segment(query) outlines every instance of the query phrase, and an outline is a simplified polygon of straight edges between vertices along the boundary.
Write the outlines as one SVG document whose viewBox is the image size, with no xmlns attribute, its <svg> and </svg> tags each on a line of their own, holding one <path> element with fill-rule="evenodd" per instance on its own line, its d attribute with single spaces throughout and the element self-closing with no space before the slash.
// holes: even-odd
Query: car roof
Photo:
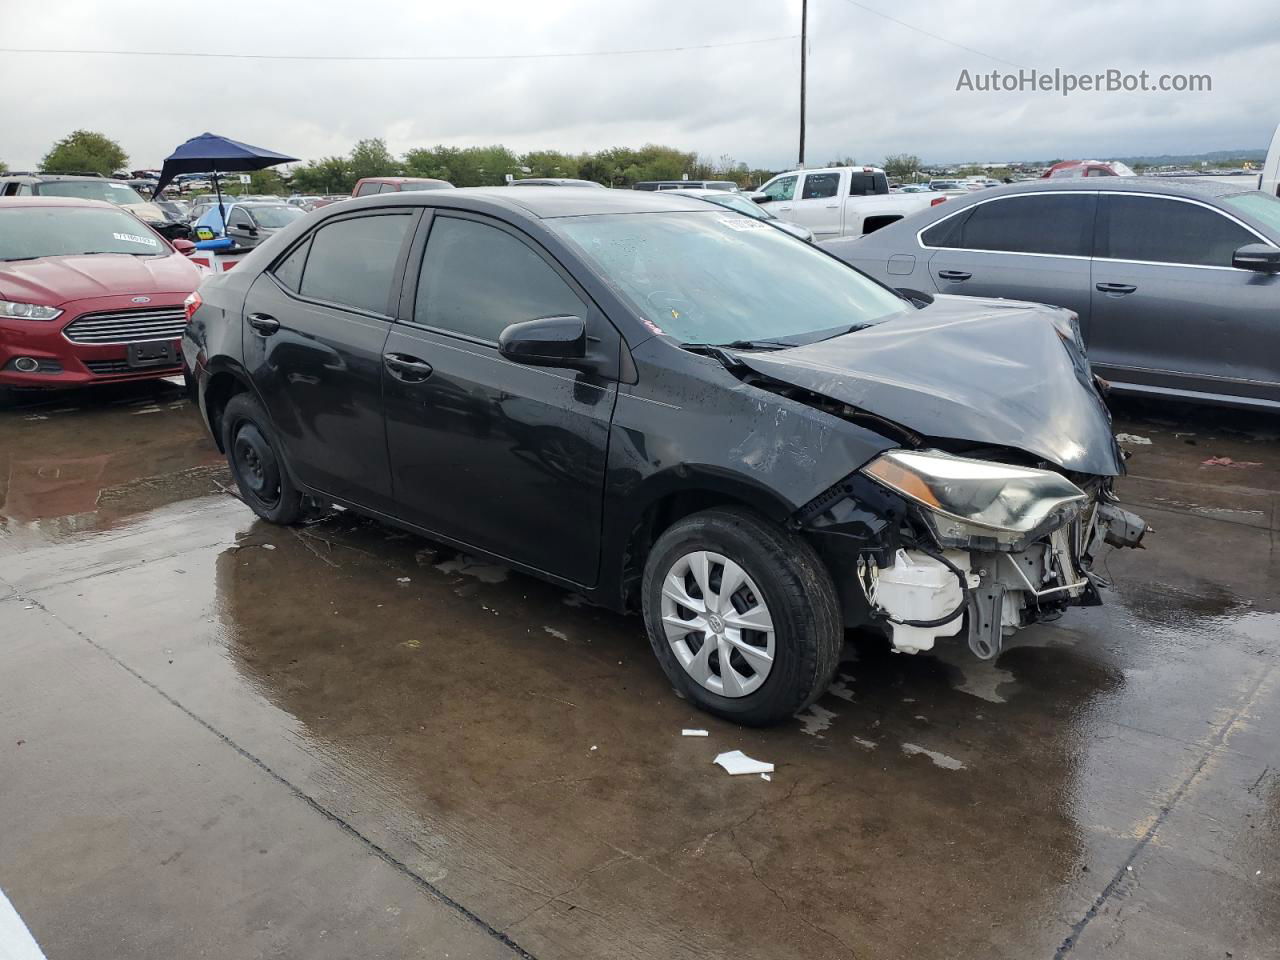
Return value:
<svg viewBox="0 0 1280 960">
<path fill-rule="evenodd" d="M 117 210 L 122 208 L 109 202 L 84 198 L 49 196 L 39 195 L 35 196 L 11 197 L 0 197 L 0 207 L 87 207 Z"/>
<path fill-rule="evenodd" d="M 1214 198 L 1254 190 L 1238 181 L 1143 177 L 1110 176 L 1078 178 L 1041 178 L 990 188 L 981 192 L 980 196 L 985 199 L 1024 192 L 1065 191 L 1081 190 L 1090 191 L 1143 193 L 1194 198 Z"/>
<path fill-rule="evenodd" d="M 341 208 L 342 213 L 362 208 L 390 205 L 428 206 L 480 210 L 487 206 L 501 208 L 539 219 L 606 214 L 677 212 L 706 212 L 706 204 L 694 198 L 680 198 L 681 190 L 655 192 L 601 189 L 586 187 L 565 186 L 546 190 L 515 190 L 505 187 L 483 187 L 373 195 L 344 201 Z"/>
</svg>

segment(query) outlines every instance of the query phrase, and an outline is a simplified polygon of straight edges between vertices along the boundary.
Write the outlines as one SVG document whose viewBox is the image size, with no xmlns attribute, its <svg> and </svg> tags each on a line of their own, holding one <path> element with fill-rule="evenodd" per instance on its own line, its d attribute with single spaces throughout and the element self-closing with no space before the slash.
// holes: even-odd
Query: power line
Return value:
<svg viewBox="0 0 1280 960">
<path fill-rule="evenodd" d="M 1022 69 L 1021 65 L 965 45 L 872 8 L 854 0 L 843 0 L 848 4 L 873 15 L 892 22 L 920 34 L 996 62 Z"/>
<path fill-rule="evenodd" d="M 797 40 L 799 34 L 755 39 L 666 47 L 595 51 L 515 54 L 411 55 L 367 56 L 218 53 L 207 52 L 97 49 L 0 48 L 0 53 L 10 54 L 95 55 L 250 60 L 379 62 L 497 61 L 580 58 L 611 56 L 622 56 L 691 51 L 772 43 Z"/>
</svg>

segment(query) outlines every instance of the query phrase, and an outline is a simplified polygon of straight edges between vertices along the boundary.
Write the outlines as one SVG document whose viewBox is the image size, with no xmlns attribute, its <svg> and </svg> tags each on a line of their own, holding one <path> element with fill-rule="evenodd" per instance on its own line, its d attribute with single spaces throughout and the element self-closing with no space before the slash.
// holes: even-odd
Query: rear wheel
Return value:
<svg viewBox="0 0 1280 960">
<path fill-rule="evenodd" d="M 287 525 L 298 520 L 302 512 L 302 496 L 292 482 L 265 412 L 256 399 L 246 392 L 233 397 L 227 404 L 222 415 L 223 441 L 231 471 L 244 500 L 259 517 L 272 523 Z"/>
<path fill-rule="evenodd" d="M 747 509 L 719 508 L 688 516 L 663 533 L 647 557 L 642 590 L 644 616 L 651 645 L 668 678 L 681 693 L 704 710 L 747 725 L 765 725 L 785 719 L 817 699 L 827 689 L 836 667 L 843 640 L 839 603 L 829 573 L 809 543 Z"/>
</svg>

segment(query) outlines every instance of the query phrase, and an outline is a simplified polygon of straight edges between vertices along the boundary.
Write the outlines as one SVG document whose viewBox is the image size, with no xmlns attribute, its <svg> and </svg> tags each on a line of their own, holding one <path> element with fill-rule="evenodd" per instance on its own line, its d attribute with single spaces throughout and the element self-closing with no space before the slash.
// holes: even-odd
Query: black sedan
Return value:
<svg viewBox="0 0 1280 960">
<path fill-rule="evenodd" d="M 553 190 L 476 189 L 377 195 L 344 203 L 290 225 L 258 247 L 235 270 L 207 280 L 189 302 L 183 353 L 204 415 L 247 503 L 268 522 L 293 523 L 312 505 L 339 504 L 544 578 L 617 610 L 641 610 L 653 650 L 672 683 L 700 707 L 746 724 L 785 718 L 820 696 L 831 679 L 847 627 L 879 629 L 896 650 L 913 653 L 953 637 L 988 659 L 1016 629 L 1098 600 L 1104 580 L 1090 569 L 1101 542 L 1133 545 L 1146 530 L 1140 519 L 1115 507 L 1110 486 L 1123 465 L 1070 313 L 1053 308 L 954 298 L 907 298 L 765 224 L 678 194 L 564 188 Z"/>
</svg>

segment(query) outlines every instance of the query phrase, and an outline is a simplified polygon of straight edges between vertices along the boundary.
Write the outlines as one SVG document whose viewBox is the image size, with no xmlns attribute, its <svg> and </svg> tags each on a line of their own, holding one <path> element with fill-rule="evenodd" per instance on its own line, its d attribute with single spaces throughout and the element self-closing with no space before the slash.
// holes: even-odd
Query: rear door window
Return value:
<svg viewBox="0 0 1280 960">
<path fill-rule="evenodd" d="M 922 236 L 925 245 L 997 252 L 1030 253 L 1065 256 L 1090 256 L 1096 198 L 1093 193 L 1040 195 L 1004 198 L 977 205 L 966 214 L 962 213 L 927 230 Z"/>
<path fill-rule="evenodd" d="M 413 318 L 418 324 L 494 343 L 505 328 L 513 323 L 550 316 L 586 316 L 586 307 L 561 275 L 526 243 L 499 227 L 467 219 L 436 215 L 433 221 L 422 263 Z"/>
<path fill-rule="evenodd" d="M 1124 195 L 1103 195 L 1099 213 L 1097 256 L 1103 258 L 1174 264 L 1230 267 L 1234 250 L 1246 244 L 1258 242 L 1258 238 L 1243 227 L 1214 210 L 1193 203 L 1167 198 Z"/>
<path fill-rule="evenodd" d="M 822 199 L 834 197 L 838 194 L 840 173 L 810 173 L 805 176 L 803 190 L 802 199 Z"/>
<path fill-rule="evenodd" d="M 356 192 L 357 197 L 375 194 L 379 192 L 381 184 L 377 182 L 366 182 L 359 185 Z"/>
<path fill-rule="evenodd" d="M 361 216 L 338 220 L 322 227 L 311 237 L 310 248 L 299 289 L 300 295 L 383 315 L 389 314 L 389 302 L 396 264 L 412 217 L 409 211 L 402 213 Z"/>
</svg>

